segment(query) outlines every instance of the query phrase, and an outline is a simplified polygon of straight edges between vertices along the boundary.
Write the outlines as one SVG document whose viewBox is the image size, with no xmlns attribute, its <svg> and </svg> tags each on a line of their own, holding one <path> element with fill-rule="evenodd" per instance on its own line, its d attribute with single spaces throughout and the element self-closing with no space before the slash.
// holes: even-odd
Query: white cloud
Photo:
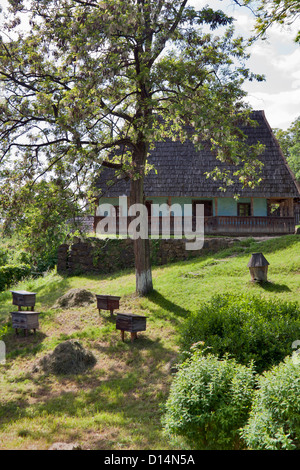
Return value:
<svg viewBox="0 0 300 470">
<path fill-rule="evenodd" d="M 300 114 L 300 72 L 299 68 L 300 60 L 300 48 L 291 41 L 289 47 L 284 53 L 270 43 L 258 43 L 253 47 L 249 64 L 251 70 L 256 73 L 261 73 L 265 75 L 265 82 L 245 84 L 244 88 L 248 92 L 249 96 L 247 100 L 254 109 L 258 107 L 265 110 L 266 116 L 271 126 L 286 129 Z"/>
<path fill-rule="evenodd" d="M 295 49 L 295 50 L 288 54 L 282 55 L 275 55 L 273 52 L 272 63 L 276 68 L 281 70 L 283 74 L 284 73 L 288 74 L 295 71 L 296 73 L 299 71 L 300 57 L 300 48 Z"/>
<path fill-rule="evenodd" d="M 261 109 L 265 111 L 266 118 L 272 127 L 287 129 L 300 114 L 300 47 L 294 42 L 297 32 L 300 28 L 300 19 L 288 26 L 274 23 L 268 30 L 266 40 L 257 39 L 249 49 L 251 55 L 246 65 L 253 73 L 265 75 L 266 80 L 262 82 L 251 82 L 243 85 L 248 94 L 246 101 L 255 109 Z M 229 0 L 224 1 L 212 0 L 208 5 L 213 8 L 222 9 L 229 15 L 235 17 L 234 23 L 237 35 L 241 35 L 246 39 L 250 38 L 254 32 L 255 18 L 249 9 L 239 7 Z M 204 7 L 208 2 L 203 0 L 190 0 L 190 4 L 198 8 Z"/>
<path fill-rule="evenodd" d="M 255 109 L 264 109 L 266 117 L 272 127 L 287 129 L 291 124 L 300 114 L 300 72 L 299 68 L 300 60 L 300 47 L 294 41 L 297 30 L 300 29 L 300 25 L 295 23 L 289 27 L 283 27 L 279 25 L 275 25 L 270 28 L 266 40 L 259 39 L 253 44 L 249 50 L 251 54 L 250 58 L 247 64 L 251 71 L 265 76 L 265 82 L 253 82 L 245 84 L 244 88 L 248 93 L 247 102 Z M 246 37 L 247 31 L 246 15 L 242 15 L 238 14 L 237 26 Z M 248 31 L 250 31 L 250 25 Z"/>
<path fill-rule="evenodd" d="M 290 125 L 300 114 L 300 93 L 295 94 L 294 90 L 288 90 L 277 93 L 267 92 L 258 92 L 249 94 L 246 101 L 255 109 L 264 109 L 267 120 L 272 128 L 278 128 L 287 129 Z"/>
</svg>

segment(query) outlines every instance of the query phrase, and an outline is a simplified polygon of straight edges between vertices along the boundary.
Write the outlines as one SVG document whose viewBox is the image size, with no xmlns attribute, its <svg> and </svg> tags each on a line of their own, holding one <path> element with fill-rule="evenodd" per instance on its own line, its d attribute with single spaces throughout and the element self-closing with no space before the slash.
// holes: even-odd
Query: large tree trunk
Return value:
<svg viewBox="0 0 300 470">
<path fill-rule="evenodd" d="M 136 272 L 136 293 L 141 296 L 145 296 L 153 290 L 152 278 L 152 274 L 150 260 L 150 244 L 149 239 L 142 239 L 138 239 L 134 241 L 135 266 Z"/>
<path fill-rule="evenodd" d="M 153 290 L 151 265 L 150 258 L 150 245 L 149 236 L 145 239 L 141 238 L 134 239 L 134 245 L 135 267 L 136 273 L 136 291 L 138 295 L 144 296 Z M 139 177 L 131 179 L 130 192 L 130 205 L 137 204 L 145 204 L 144 189 L 144 166 L 146 161 L 147 151 L 145 145 L 141 145 L 138 152 L 136 152 L 133 159 L 135 166 L 135 170 Z"/>
</svg>

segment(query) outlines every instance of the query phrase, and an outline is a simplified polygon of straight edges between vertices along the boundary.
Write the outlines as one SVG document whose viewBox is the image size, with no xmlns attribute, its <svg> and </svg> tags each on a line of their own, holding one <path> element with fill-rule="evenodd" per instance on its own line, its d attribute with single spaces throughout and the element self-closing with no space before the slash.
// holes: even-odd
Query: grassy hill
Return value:
<svg viewBox="0 0 300 470">
<path fill-rule="evenodd" d="M 170 370 L 178 355 L 178 336 L 181 324 L 188 315 L 213 295 L 226 292 L 259 294 L 267 298 L 277 298 L 290 301 L 299 301 L 300 289 L 300 236 L 287 236 L 260 242 L 249 238 L 226 250 L 213 255 L 153 269 L 154 292 L 146 298 L 135 297 L 135 274 L 130 271 L 104 276 L 61 277 L 53 272 L 44 277 L 23 282 L 13 288 L 37 292 L 36 310 L 40 312 L 40 330 L 26 337 L 21 334 L 17 337 L 10 325 L 4 339 L 7 351 L 6 365 L 0 366 L 0 449 L 48 449 L 54 442 L 78 442 L 83 449 L 136 450 L 142 449 L 163 450 L 180 449 L 180 442 L 171 442 L 164 437 L 160 422 L 163 405 L 167 398 L 172 377 Z M 96 294 L 121 295 L 120 311 L 147 315 L 147 330 L 139 335 L 137 341 L 131 344 L 129 335 L 122 341 L 109 312 L 98 313 L 96 302 L 88 307 L 61 309 L 51 308 L 60 296 L 75 287 L 86 289 Z M 33 368 L 39 359 L 50 352 L 62 341 L 70 338 L 77 339 L 97 357 L 97 365 L 84 374 L 65 376 L 46 374 Z M 252 252 L 263 252 L 269 263 L 269 283 L 262 286 L 251 283 L 247 264 Z M 10 322 L 11 292 L 0 293 L 0 327 Z"/>
</svg>

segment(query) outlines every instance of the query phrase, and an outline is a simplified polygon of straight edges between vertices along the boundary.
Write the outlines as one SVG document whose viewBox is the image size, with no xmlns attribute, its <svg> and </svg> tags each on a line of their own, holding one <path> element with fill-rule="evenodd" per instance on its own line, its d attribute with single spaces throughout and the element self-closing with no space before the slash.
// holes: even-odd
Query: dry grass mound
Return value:
<svg viewBox="0 0 300 470">
<path fill-rule="evenodd" d="M 56 301 L 56 302 L 52 308 L 56 309 L 57 308 L 63 308 L 63 309 L 75 307 L 81 307 L 89 305 L 96 301 L 96 296 L 91 292 L 84 289 L 75 288 L 70 290 Z"/>
<path fill-rule="evenodd" d="M 61 343 L 55 348 L 53 352 L 41 359 L 40 364 L 41 368 L 47 373 L 51 373 L 59 375 L 62 374 L 75 374 L 84 373 L 88 368 L 93 367 L 96 363 L 96 359 L 92 353 L 88 351 L 76 340 L 68 340 Z"/>
</svg>

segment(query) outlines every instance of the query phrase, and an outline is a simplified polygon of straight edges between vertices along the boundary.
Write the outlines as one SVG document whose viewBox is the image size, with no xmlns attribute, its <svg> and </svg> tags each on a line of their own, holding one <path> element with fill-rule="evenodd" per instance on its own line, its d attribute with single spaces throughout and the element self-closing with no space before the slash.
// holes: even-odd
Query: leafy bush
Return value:
<svg viewBox="0 0 300 470">
<path fill-rule="evenodd" d="M 8 328 L 8 326 L 6 325 L 1 327 L 0 325 L 0 341 L 1 341 L 3 337 L 7 334 Z"/>
<path fill-rule="evenodd" d="M 238 449 L 240 444 L 239 428 L 246 424 L 250 411 L 255 381 L 255 375 L 251 365 L 247 366 L 240 365 L 233 359 L 220 359 L 210 354 L 206 356 L 197 351 L 181 365 L 171 386 L 170 394 L 165 406 L 165 413 L 163 419 L 163 425 L 166 433 L 170 435 L 174 434 L 183 437 L 191 448 L 213 450 Z"/>
<path fill-rule="evenodd" d="M 2 266 L 7 263 L 8 257 L 7 251 L 5 249 L 1 248 L 0 249 L 0 266 Z"/>
<path fill-rule="evenodd" d="M 297 303 L 290 303 L 277 300 L 268 301 L 260 297 L 241 295 L 230 294 L 213 297 L 208 303 L 203 304 L 199 311 L 191 314 L 184 325 L 181 332 L 181 349 L 187 352 L 192 344 L 199 341 L 204 341 L 206 346 L 211 348 L 210 352 L 220 357 L 227 353 L 240 363 L 245 365 L 253 360 L 258 374 L 276 364 L 277 364 L 290 354 L 292 343 L 300 337 L 300 313 Z"/>
<path fill-rule="evenodd" d="M 261 375 L 258 379 L 258 388 L 255 392 L 253 404 L 248 423 L 242 430 L 241 435 L 250 449 L 257 450 L 288 450 L 300 448 L 300 369 L 299 362 L 295 362 L 293 357 L 288 357 L 282 363 Z"/>
<path fill-rule="evenodd" d="M 29 262 L 37 272 L 43 272 L 53 268 L 57 262 L 57 250 L 60 244 L 64 242 L 71 229 L 77 228 L 76 216 L 81 214 L 78 204 L 74 200 L 74 194 L 71 190 L 65 189 L 63 182 L 42 180 L 34 185 L 30 183 L 24 185 L 18 192 L 14 199 L 9 203 L 3 216 L 6 220 L 5 227 L 5 235 L 13 234 L 20 238 L 23 252 L 24 263 Z"/>
<path fill-rule="evenodd" d="M 0 266 L 0 291 L 4 290 L 8 287 L 14 283 L 19 281 L 30 274 L 31 270 L 31 269 L 30 265 L 22 264 L 24 265 L 10 265 Z"/>
</svg>

